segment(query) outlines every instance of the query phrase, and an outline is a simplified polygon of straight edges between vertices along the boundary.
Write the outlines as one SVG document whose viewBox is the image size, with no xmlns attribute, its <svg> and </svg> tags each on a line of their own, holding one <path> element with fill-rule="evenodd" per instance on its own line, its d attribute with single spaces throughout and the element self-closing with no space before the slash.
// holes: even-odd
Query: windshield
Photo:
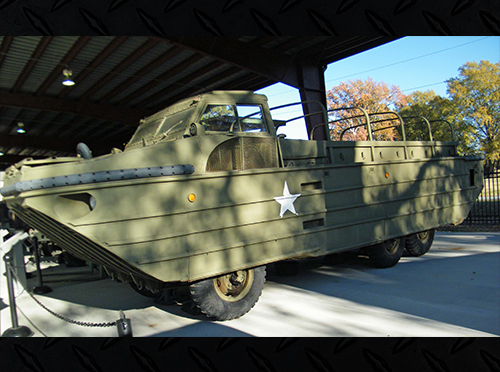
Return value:
<svg viewBox="0 0 500 372">
<path fill-rule="evenodd" d="M 205 126 L 207 131 L 217 131 L 258 132 L 266 132 L 266 128 L 263 117 L 261 105 L 208 105 L 200 119 L 200 123 Z"/>
<path fill-rule="evenodd" d="M 175 132 L 182 130 L 183 131 L 185 130 L 187 125 L 191 123 L 188 121 L 193 113 L 195 107 L 191 107 L 186 110 L 167 116 L 158 131 L 158 134 L 167 134 Z"/>
<path fill-rule="evenodd" d="M 154 137 L 171 135 L 180 131 L 184 131 L 189 123 L 190 124 L 189 120 L 194 111 L 195 107 L 191 107 L 187 109 L 167 116 L 139 126 L 132 138 L 129 145 L 144 141 L 146 142 Z"/>
<path fill-rule="evenodd" d="M 163 120 L 165 118 L 161 118 L 152 122 L 143 124 L 139 126 L 129 143 L 131 145 L 138 142 L 147 141 L 153 138 L 155 135 L 157 131 L 159 126 Z"/>
</svg>

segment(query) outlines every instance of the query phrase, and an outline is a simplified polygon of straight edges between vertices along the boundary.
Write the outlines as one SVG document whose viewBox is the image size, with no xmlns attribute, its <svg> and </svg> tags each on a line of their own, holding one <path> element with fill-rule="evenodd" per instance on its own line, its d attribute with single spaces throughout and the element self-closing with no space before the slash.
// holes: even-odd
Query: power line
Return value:
<svg viewBox="0 0 500 372">
<path fill-rule="evenodd" d="M 403 92 L 413 90 L 415 90 L 432 86 L 443 84 L 447 84 L 449 80 L 445 80 L 447 81 L 444 81 L 428 84 L 416 87 L 403 89 L 401 91 Z M 480 76 L 488 75 L 488 72 L 477 72 L 477 75 Z"/>
<path fill-rule="evenodd" d="M 386 65 L 374 68 L 360 72 L 348 75 L 330 80 L 326 81 L 326 83 L 337 80 L 341 80 L 349 77 L 358 75 L 392 66 L 404 63 L 418 59 L 437 54 L 453 49 L 458 48 L 463 46 L 481 41 L 492 37 L 485 37 L 480 39 L 472 41 L 451 47 L 419 56 L 414 57 L 401 61 L 396 62 Z"/>
<path fill-rule="evenodd" d="M 396 62 L 386 65 L 356 73 L 333 79 L 324 82 L 327 83 L 334 81 L 343 79 L 349 77 L 381 69 L 403 63 L 433 55 L 457 48 L 474 43 L 487 39 L 492 37 L 483 37 L 483 38 L 475 40 L 465 43 L 451 47 L 429 53 L 419 56 L 414 57 L 401 61 Z M 414 90 L 427 87 L 442 84 L 447 82 L 445 81 L 443 82 L 439 82 L 417 87 L 413 88 L 404 89 L 403 92 L 405 91 Z M 273 97 L 285 94 L 290 93 L 289 91 L 284 91 L 279 93 L 268 95 L 268 97 Z"/>
<path fill-rule="evenodd" d="M 408 88 L 400 91 L 404 92 L 407 91 L 414 90 L 427 87 L 443 84 L 448 83 L 445 81 L 441 81 L 443 82 L 439 82 L 425 85 L 411 88 Z"/>
</svg>

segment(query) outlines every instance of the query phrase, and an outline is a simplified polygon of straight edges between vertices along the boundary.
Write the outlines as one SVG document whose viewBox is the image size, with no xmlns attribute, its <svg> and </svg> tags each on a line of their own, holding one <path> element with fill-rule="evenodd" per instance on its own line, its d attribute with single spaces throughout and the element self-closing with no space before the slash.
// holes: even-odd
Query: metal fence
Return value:
<svg viewBox="0 0 500 372">
<path fill-rule="evenodd" d="M 463 224 L 476 225 L 500 225 L 500 162 L 498 161 L 494 163 L 485 164 L 484 181 L 484 186 L 482 192 L 470 212 Z"/>
</svg>

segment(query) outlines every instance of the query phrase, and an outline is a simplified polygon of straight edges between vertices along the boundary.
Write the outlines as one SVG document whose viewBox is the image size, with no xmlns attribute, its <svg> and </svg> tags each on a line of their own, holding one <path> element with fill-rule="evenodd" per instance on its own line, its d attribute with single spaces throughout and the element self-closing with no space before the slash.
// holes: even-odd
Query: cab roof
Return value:
<svg viewBox="0 0 500 372">
<path fill-rule="evenodd" d="M 234 91 L 213 91 L 201 94 L 184 99 L 152 115 L 141 120 L 140 124 L 151 122 L 163 117 L 165 117 L 186 109 L 192 106 L 201 104 L 201 102 L 221 104 L 250 103 L 258 104 L 267 103 L 267 97 L 261 94 L 257 94 L 252 91 L 232 90 Z"/>
</svg>

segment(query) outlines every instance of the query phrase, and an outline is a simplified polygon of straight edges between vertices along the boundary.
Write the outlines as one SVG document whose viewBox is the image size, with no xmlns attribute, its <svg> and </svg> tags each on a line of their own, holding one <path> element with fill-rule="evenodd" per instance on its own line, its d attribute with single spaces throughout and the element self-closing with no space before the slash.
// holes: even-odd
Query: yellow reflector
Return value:
<svg viewBox="0 0 500 372">
<path fill-rule="evenodd" d="M 196 197 L 195 194 L 191 193 L 190 195 L 189 193 L 188 199 L 190 202 L 194 202 Z"/>
<path fill-rule="evenodd" d="M 387 178 L 389 178 L 389 173 L 386 173 L 385 176 Z"/>
</svg>

